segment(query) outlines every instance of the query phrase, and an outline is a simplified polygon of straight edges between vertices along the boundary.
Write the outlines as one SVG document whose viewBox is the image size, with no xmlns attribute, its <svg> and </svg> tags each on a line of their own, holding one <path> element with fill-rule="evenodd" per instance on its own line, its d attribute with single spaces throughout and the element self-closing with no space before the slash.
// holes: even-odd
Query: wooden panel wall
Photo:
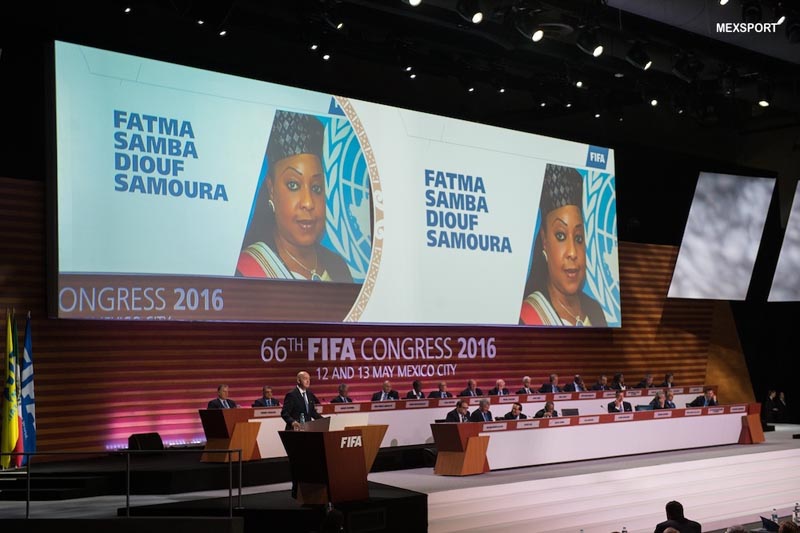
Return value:
<svg viewBox="0 0 800 533">
<path fill-rule="evenodd" d="M 677 253 L 676 247 L 620 243 L 620 263 L 623 327 L 615 330 L 545 329 L 499 327 L 429 327 L 393 326 L 80 321 L 47 319 L 45 301 L 45 227 L 44 185 L 36 182 L 0 178 L 0 307 L 16 307 L 21 338 L 26 310 L 32 311 L 38 441 L 41 450 L 74 449 L 96 450 L 126 444 L 129 434 L 157 431 L 167 443 L 203 439 L 197 409 L 204 407 L 221 381 L 229 384 L 232 398 L 247 406 L 260 395 L 260 386 L 271 383 L 280 397 L 293 385 L 293 375 L 300 369 L 311 370 L 314 390 L 323 399 L 334 397 L 337 381 L 317 381 L 315 367 L 303 352 L 291 353 L 284 364 L 265 364 L 259 350 L 263 337 L 353 337 L 357 342 L 366 337 L 495 337 L 498 356 L 492 360 L 458 360 L 456 373 L 448 377 L 451 392 L 461 390 L 469 377 L 475 378 L 485 390 L 500 376 L 515 390 L 526 373 L 540 384 L 551 371 L 561 374 L 563 383 L 576 371 L 584 375 L 587 382 L 593 382 L 600 373 L 624 372 L 629 383 L 638 381 L 649 370 L 659 379 L 668 371 L 675 371 L 678 384 L 699 384 L 705 381 L 714 305 L 701 301 L 674 301 L 665 299 Z M 351 382 L 351 396 L 364 399 L 378 388 L 378 379 Z M 395 380 L 397 390 L 408 391 L 410 379 Z M 437 378 L 424 379 L 426 390 L 434 387 Z"/>
</svg>

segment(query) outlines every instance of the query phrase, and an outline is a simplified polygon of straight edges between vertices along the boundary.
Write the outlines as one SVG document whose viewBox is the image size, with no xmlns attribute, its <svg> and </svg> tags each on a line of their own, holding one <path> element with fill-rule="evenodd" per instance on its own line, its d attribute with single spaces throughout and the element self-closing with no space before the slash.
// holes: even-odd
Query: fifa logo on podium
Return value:
<svg viewBox="0 0 800 533">
<path fill-rule="evenodd" d="M 341 437 L 341 441 L 340 448 L 345 448 L 362 447 L 362 435 L 356 435 L 354 436 L 345 436 Z"/>
</svg>

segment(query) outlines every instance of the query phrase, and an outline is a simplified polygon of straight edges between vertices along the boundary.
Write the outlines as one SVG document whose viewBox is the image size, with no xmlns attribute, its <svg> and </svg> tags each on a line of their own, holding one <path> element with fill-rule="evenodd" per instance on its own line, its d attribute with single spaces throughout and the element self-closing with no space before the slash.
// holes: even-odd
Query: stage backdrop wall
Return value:
<svg viewBox="0 0 800 533">
<path fill-rule="evenodd" d="M 399 326 L 90 321 L 47 319 L 45 308 L 45 204 L 43 183 L 0 178 L 0 307 L 16 307 L 21 342 L 25 311 L 32 311 L 37 425 L 39 450 L 100 449 L 124 446 L 130 433 L 159 432 L 166 443 L 189 442 L 203 438 L 197 410 L 214 397 L 217 383 L 229 383 L 232 398 L 246 407 L 259 396 L 262 384 L 273 385 L 279 398 L 292 387 L 295 372 L 307 369 L 312 375 L 312 389 L 325 402 L 334 396 L 340 373 L 350 374 L 351 394 L 356 400 L 368 399 L 387 376 L 404 395 L 418 372 L 427 392 L 444 379 L 453 393 L 462 390 L 468 378 L 475 378 L 485 391 L 499 378 L 505 379 L 510 389 L 516 390 L 523 375 L 530 375 L 539 385 L 551 371 L 560 374 L 563 383 L 578 371 L 591 384 L 600 373 L 624 372 L 632 385 L 649 370 L 660 380 L 666 371 L 675 371 L 678 384 L 701 384 L 707 379 L 711 338 L 726 346 L 727 359 L 742 359 L 733 327 L 715 328 L 714 304 L 703 300 L 665 300 L 677 253 L 676 247 L 620 243 L 620 266 L 623 327 L 618 329 L 536 329 L 507 327 Z M 408 358 L 379 360 L 390 346 L 400 346 Z M 427 343 L 438 358 L 422 359 L 416 347 Z M 722 389 L 722 399 L 737 397 L 743 393 Z M 719 338 L 734 336 L 729 343 Z"/>
</svg>

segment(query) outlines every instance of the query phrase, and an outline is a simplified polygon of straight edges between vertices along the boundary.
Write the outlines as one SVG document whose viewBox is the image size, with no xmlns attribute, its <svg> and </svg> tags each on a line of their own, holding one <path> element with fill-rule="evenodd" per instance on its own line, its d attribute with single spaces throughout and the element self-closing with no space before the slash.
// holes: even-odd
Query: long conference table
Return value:
<svg viewBox="0 0 800 533">
<path fill-rule="evenodd" d="M 471 411 L 476 408 L 482 398 L 490 399 L 493 418 L 500 418 L 509 411 L 512 403 L 517 402 L 523 404 L 523 412 L 530 417 L 548 401 L 553 401 L 560 414 L 565 409 L 578 409 L 578 416 L 530 420 L 526 422 L 498 421 L 496 429 L 485 430 L 493 435 L 488 452 L 492 469 L 508 467 L 495 465 L 505 464 L 509 459 L 499 456 L 492 462 L 496 450 L 514 448 L 506 442 L 517 439 L 498 433 L 516 428 L 522 423 L 519 429 L 562 428 L 587 428 L 600 423 L 604 429 L 595 436 L 595 430 L 586 431 L 586 435 L 576 436 L 575 449 L 554 432 L 547 432 L 547 436 L 536 434 L 537 439 L 557 439 L 558 443 L 546 442 L 542 446 L 556 449 L 541 453 L 565 458 L 553 460 L 560 461 L 582 459 L 587 449 L 597 449 L 596 445 L 585 447 L 586 440 L 605 439 L 604 432 L 609 422 L 629 422 L 624 418 L 630 415 L 633 422 L 671 421 L 690 417 L 683 415 L 684 409 L 661 411 L 644 411 L 622 415 L 623 419 L 608 419 L 607 404 L 612 401 L 616 391 L 589 391 L 585 392 L 475 397 L 469 397 Z M 361 402 L 318 405 L 317 410 L 326 416 L 331 416 L 330 430 L 341 430 L 351 426 L 389 425 L 381 444 L 381 448 L 434 443 L 429 423 L 444 419 L 460 398 L 405 400 L 381 402 Z M 286 454 L 278 434 L 285 427 L 280 408 L 239 408 L 232 410 L 200 410 L 208 446 L 217 450 L 221 443 L 219 432 L 226 427 L 225 421 L 214 425 L 213 417 L 226 417 L 228 433 L 239 422 L 247 422 L 247 433 L 256 433 L 256 445 L 252 453 L 246 454 L 245 460 L 284 457 Z M 626 428 L 614 423 L 614 429 L 609 429 L 617 446 L 626 449 L 638 442 L 644 442 L 637 428 Z M 683 406 L 701 394 L 704 386 L 673 387 L 675 405 Z M 626 391 L 626 400 L 634 406 L 648 404 L 659 388 L 647 389 L 630 389 Z M 726 435 L 724 442 L 689 439 L 689 445 L 670 445 L 664 440 L 661 449 L 685 448 L 737 442 L 739 433 L 733 438 L 732 428 Z M 673 413 L 671 417 L 666 414 L 654 420 L 653 415 L 661 412 Z M 551 463 L 547 455 L 542 455 L 541 459 Z M 541 448 L 528 443 L 528 448 Z M 635 450 L 624 453 L 645 453 Z M 643 428 L 641 432 L 646 433 L 651 429 Z M 624 436 L 621 444 L 618 438 Z"/>
</svg>

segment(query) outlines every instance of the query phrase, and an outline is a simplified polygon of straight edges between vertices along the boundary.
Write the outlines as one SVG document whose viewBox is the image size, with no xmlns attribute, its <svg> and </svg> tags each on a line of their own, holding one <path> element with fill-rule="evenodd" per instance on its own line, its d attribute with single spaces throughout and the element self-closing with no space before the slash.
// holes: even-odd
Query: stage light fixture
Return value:
<svg viewBox="0 0 800 533">
<path fill-rule="evenodd" d="M 518 12 L 514 20 L 514 25 L 518 32 L 525 37 L 525 38 L 534 42 L 540 42 L 543 38 L 545 34 L 543 27 L 537 22 L 537 14 L 531 11 Z"/>
<path fill-rule="evenodd" d="M 132 12 L 132 8 L 129 6 L 124 8 L 124 13 L 126 13 L 127 14 Z"/>
<path fill-rule="evenodd" d="M 584 52 L 596 58 L 600 56 L 603 52 L 603 47 L 594 29 L 584 28 L 577 37 L 576 45 Z"/>
<path fill-rule="evenodd" d="M 719 0 L 719 4 L 722 6 L 724 6 L 728 4 L 729 0 Z"/>
<path fill-rule="evenodd" d="M 322 58 L 325 61 L 329 61 L 331 59 L 331 55 L 327 53 L 323 55 Z"/>
<path fill-rule="evenodd" d="M 583 82 L 581 80 L 577 80 L 575 83 L 575 86 L 578 88 L 582 88 L 583 86 Z"/>
<path fill-rule="evenodd" d="M 772 96 L 772 92 L 771 87 L 768 81 L 761 79 L 758 84 L 758 93 L 757 102 L 760 107 L 765 108 L 771 105 Z"/>
<path fill-rule="evenodd" d="M 774 18 L 776 25 L 780 25 L 784 23 L 786 19 L 786 11 L 784 7 L 783 8 L 783 3 L 779 1 L 776 5 L 774 9 Z"/>
<path fill-rule="evenodd" d="M 641 43 L 635 43 L 629 50 L 625 58 L 627 62 L 634 66 L 643 70 L 648 70 L 652 65 L 652 61 Z"/>
<path fill-rule="evenodd" d="M 202 19 L 198 19 L 197 22 L 198 25 L 202 25 L 206 22 Z"/>
<path fill-rule="evenodd" d="M 762 21 L 762 9 L 760 1 L 756 0 L 745 0 L 742 4 L 742 22 L 753 24 L 758 23 Z"/>
<path fill-rule="evenodd" d="M 484 15 L 480 5 L 480 0 L 458 0 L 456 6 L 456 10 L 459 15 L 466 20 L 474 24 L 479 24 L 483 19 Z"/>
<path fill-rule="evenodd" d="M 652 107 L 656 107 L 658 104 L 659 103 L 657 98 L 653 98 L 650 100 L 650 104 Z"/>
<path fill-rule="evenodd" d="M 328 26 L 337 31 L 341 30 L 344 26 L 344 22 L 341 18 L 334 14 L 326 11 L 323 15 L 323 19 Z"/>
<path fill-rule="evenodd" d="M 597 110 L 594 114 L 594 118 L 597 119 L 599 119 L 601 117 L 601 113 L 598 111 Z"/>
<path fill-rule="evenodd" d="M 416 7 L 420 5 L 422 2 L 422 0 L 402 0 L 402 2 L 412 7 Z"/>
</svg>

